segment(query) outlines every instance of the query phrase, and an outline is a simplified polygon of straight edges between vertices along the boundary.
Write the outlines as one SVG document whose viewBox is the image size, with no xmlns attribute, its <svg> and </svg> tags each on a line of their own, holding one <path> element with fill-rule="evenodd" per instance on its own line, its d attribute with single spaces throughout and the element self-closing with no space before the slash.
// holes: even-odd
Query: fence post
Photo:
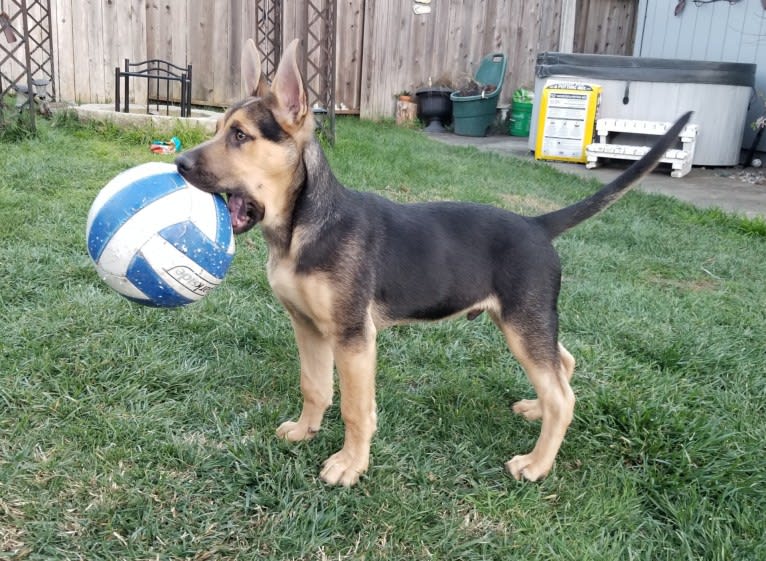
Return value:
<svg viewBox="0 0 766 561">
<path fill-rule="evenodd" d="M 120 112 L 120 69 L 118 65 L 115 69 L 115 112 Z"/>
<path fill-rule="evenodd" d="M 186 105 L 185 101 L 187 93 L 187 88 L 188 86 L 186 73 L 181 73 L 181 84 L 180 107 L 179 106 L 181 118 L 189 116 L 186 113 Z"/>
<path fill-rule="evenodd" d="M 125 79 L 124 88 L 124 112 L 129 113 L 129 85 L 130 77 L 127 75 L 129 71 L 129 59 L 125 57 L 124 62 L 125 66 L 124 70 L 126 74 L 124 78 Z"/>
<path fill-rule="evenodd" d="M 192 86 L 192 65 L 188 63 L 187 68 L 187 79 L 188 81 L 186 91 L 187 96 L 185 102 L 186 103 L 187 117 L 191 116 L 192 91 L 191 84 Z"/>
</svg>

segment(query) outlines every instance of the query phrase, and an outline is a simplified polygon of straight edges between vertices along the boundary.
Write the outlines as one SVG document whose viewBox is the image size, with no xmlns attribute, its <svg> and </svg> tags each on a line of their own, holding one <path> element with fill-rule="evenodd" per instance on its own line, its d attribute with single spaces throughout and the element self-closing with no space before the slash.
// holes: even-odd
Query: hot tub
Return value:
<svg viewBox="0 0 766 561">
<path fill-rule="evenodd" d="M 691 122 L 699 126 L 693 165 L 732 166 L 738 164 L 748 108 L 755 81 L 756 64 L 710 62 L 621 56 L 547 52 L 538 54 L 536 68 L 535 99 L 542 99 L 542 89 L 550 82 L 573 79 L 601 85 L 603 89 L 598 117 L 672 122 L 684 112 L 691 109 L 695 112 Z M 530 150 L 534 150 L 539 107 L 536 102 L 533 111 L 529 145 Z"/>
</svg>

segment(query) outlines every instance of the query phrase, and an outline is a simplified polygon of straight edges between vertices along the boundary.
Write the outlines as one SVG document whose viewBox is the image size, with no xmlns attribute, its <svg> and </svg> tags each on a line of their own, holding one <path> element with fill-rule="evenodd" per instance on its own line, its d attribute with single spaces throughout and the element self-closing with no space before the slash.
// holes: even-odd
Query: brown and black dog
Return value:
<svg viewBox="0 0 766 561">
<path fill-rule="evenodd" d="M 353 485 L 368 468 L 371 440 L 376 428 L 375 377 L 377 331 L 397 323 L 489 313 L 533 385 L 538 399 L 517 401 L 512 410 L 530 420 L 542 420 L 540 435 L 531 453 L 514 456 L 505 466 L 516 479 L 538 480 L 550 471 L 573 414 L 575 398 L 569 384 L 576 361 L 558 341 L 557 303 L 561 275 L 559 259 L 551 243 L 552 239 L 612 204 L 638 180 L 651 171 L 691 116 L 684 114 L 642 159 L 592 196 L 563 209 L 536 217 L 525 217 L 490 206 L 456 202 L 398 204 L 375 195 L 346 189 L 334 176 L 314 135 L 315 124 L 296 60 L 298 41 L 289 44 L 270 87 L 262 77 L 255 45 L 249 40 L 243 52 L 243 80 L 249 96 L 229 109 L 219 123 L 214 138 L 176 158 L 177 170 L 192 184 L 207 192 L 226 193 L 235 233 L 241 234 L 259 223 L 269 250 L 267 268 L 270 285 L 290 316 L 298 347 L 303 408 L 299 420 L 282 423 L 276 433 L 292 442 L 311 438 L 317 433 L 333 395 L 333 368 L 337 367 L 345 432 L 344 446 L 325 462 L 320 477 L 329 484 Z"/>
</svg>

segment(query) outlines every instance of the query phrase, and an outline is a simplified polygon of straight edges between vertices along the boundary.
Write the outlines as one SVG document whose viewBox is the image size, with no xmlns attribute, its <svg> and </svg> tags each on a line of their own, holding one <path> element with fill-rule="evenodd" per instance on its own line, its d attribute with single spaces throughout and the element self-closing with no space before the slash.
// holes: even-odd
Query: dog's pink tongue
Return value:
<svg viewBox="0 0 766 561">
<path fill-rule="evenodd" d="M 228 198 L 228 207 L 230 214 L 234 233 L 240 230 L 248 224 L 247 206 L 243 197 L 236 195 L 230 195 Z"/>
</svg>

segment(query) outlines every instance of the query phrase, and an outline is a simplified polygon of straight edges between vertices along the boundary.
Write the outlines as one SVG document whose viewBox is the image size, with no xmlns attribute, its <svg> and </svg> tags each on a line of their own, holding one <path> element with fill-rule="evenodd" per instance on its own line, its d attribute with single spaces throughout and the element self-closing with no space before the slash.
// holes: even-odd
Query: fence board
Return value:
<svg viewBox="0 0 766 561">
<path fill-rule="evenodd" d="M 74 53 L 72 48 L 64 48 L 64 46 L 72 44 L 72 27 L 70 22 L 72 15 L 71 0 L 59 0 L 51 3 L 52 17 L 52 26 L 55 31 L 53 41 L 54 70 L 55 74 L 54 79 L 57 84 L 56 92 L 59 98 L 73 100 L 77 98 L 74 79 Z"/>
<path fill-rule="evenodd" d="M 616 0 L 604 1 L 590 0 L 579 4 L 579 9 L 576 18 L 576 31 L 574 45 L 574 52 L 606 54 L 632 54 L 632 49 L 635 37 L 636 13 L 637 6 L 635 0 Z"/>
<path fill-rule="evenodd" d="M 71 48 L 74 53 L 74 75 L 75 89 L 78 99 L 83 99 L 94 102 L 98 100 L 98 92 L 91 91 L 90 76 L 89 51 L 88 30 L 89 32 L 88 19 L 88 14 L 85 8 L 88 4 L 83 2 L 78 5 L 73 0 L 72 5 L 72 15 L 71 22 L 73 31 Z"/>
<path fill-rule="evenodd" d="M 51 4 L 52 16 L 56 90 L 59 98 L 81 102 L 110 102 L 114 96 L 114 67 L 122 64 L 123 59 L 143 60 L 146 56 L 147 33 L 145 22 L 146 5 L 145 0 L 132 0 L 124 2 L 105 2 L 101 0 L 54 0 Z M 145 96 L 145 90 L 141 84 L 136 92 L 139 97 Z"/>
<path fill-rule="evenodd" d="M 365 0 L 338 0 L 337 16 L 336 81 L 336 100 L 349 108 L 359 109 L 360 93 Z"/>
<path fill-rule="evenodd" d="M 231 0 L 227 14 L 228 26 L 228 33 L 222 39 L 226 44 L 227 56 L 222 62 L 221 67 L 226 69 L 225 76 L 220 76 L 220 81 L 226 87 L 222 95 L 228 99 L 236 99 L 240 97 L 240 58 L 242 45 L 245 39 L 243 35 L 243 16 L 245 12 L 243 0 Z M 234 56 L 236 52 L 239 56 Z"/>
<path fill-rule="evenodd" d="M 213 60 L 211 55 L 213 42 L 213 15 L 216 2 L 208 2 L 201 0 L 188 0 L 188 16 L 185 24 L 189 32 L 188 37 L 195 40 L 187 40 L 187 55 L 193 66 L 192 100 L 213 100 Z"/>
<path fill-rule="evenodd" d="M 146 59 L 162 59 L 184 68 L 189 62 L 188 39 L 190 34 L 188 30 L 188 2 L 148 2 L 146 6 L 146 25 L 147 29 L 146 52 Z M 173 98 L 180 99 L 180 84 L 172 83 L 170 91 Z M 193 70 L 194 75 L 197 71 L 196 66 Z"/>
<path fill-rule="evenodd" d="M 126 57 L 134 62 L 146 60 L 147 31 L 146 26 L 146 9 L 145 0 L 131 0 L 129 1 L 104 3 L 102 7 L 102 20 L 98 28 L 90 31 L 90 36 L 101 37 L 102 45 L 100 52 L 94 49 L 94 57 L 100 55 L 97 66 L 103 73 L 103 99 L 98 99 L 99 102 L 111 101 L 114 97 L 114 66 L 122 66 Z M 131 94 L 137 102 L 144 102 L 148 85 L 143 79 L 131 82 Z M 98 82 L 98 75 L 94 73 L 91 79 L 91 87 L 94 91 L 102 87 Z"/>
<path fill-rule="evenodd" d="M 212 8 L 210 15 L 212 19 L 211 24 L 212 37 L 209 51 L 207 57 L 210 63 L 212 80 L 209 96 L 213 99 L 226 100 L 232 99 L 232 76 L 229 71 L 231 62 L 227 36 L 231 33 L 229 13 L 231 2 L 213 2 L 205 1 L 204 4 Z M 236 62 L 236 69 L 241 65 Z"/>
</svg>

